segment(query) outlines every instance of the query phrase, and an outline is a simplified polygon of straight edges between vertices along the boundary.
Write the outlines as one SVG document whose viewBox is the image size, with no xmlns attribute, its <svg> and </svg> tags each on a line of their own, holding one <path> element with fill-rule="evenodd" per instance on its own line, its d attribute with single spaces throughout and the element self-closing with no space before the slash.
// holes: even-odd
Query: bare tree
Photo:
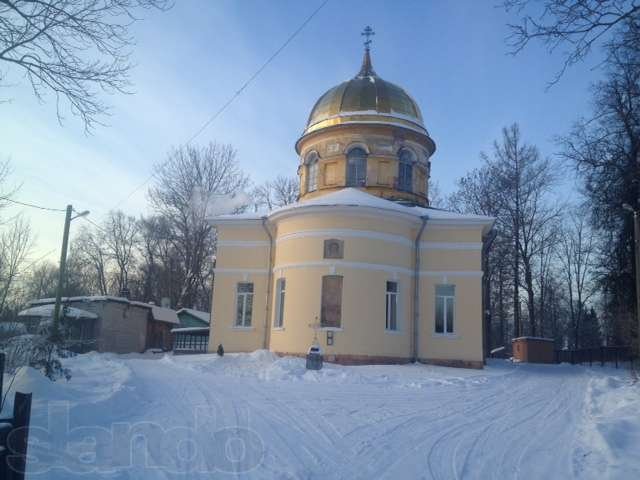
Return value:
<svg viewBox="0 0 640 480">
<path fill-rule="evenodd" d="M 543 337 L 548 334 L 554 337 L 551 326 L 551 316 L 549 306 L 549 291 L 553 288 L 552 284 L 555 276 L 554 265 L 558 236 L 555 232 L 547 232 L 541 236 L 539 252 L 537 256 L 537 264 L 535 280 L 538 294 L 537 309 L 537 315 L 539 326 L 539 330 L 538 334 Z M 547 230 L 552 229 L 557 227 L 554 223 L 547 228 Z"/>
<path fill-rule="evenodd" d="M 30 250 L 33 245 L 31 229 L 27 220 L 20 216 L 18 216 L 10 223 L 0 235 L 0 314 L 4 311 L 7 300 L 15 283 L 28 256 Z"/>
<path fill-rule="evenodd" d="M 522 140 L 518 124 L 503 129 L 501 140 L 495 141 L 492 155 L 482 154 L 483 166 L 471 172 L 458 181 L 458 188 L 448 199 L 449 206 L 458 211 L 492 216 L 496 218 L 495 228 L 497 235 L 491 246 L 485 268 L 486 290 L 490 295 L 485 302 L 492 320 L 496 311 L 498 320 L 496 336 L 502 343 L 509 334 L 506 316 L 511 313 L 513 320 L 513 336 L 523 334 L 521 312 L 521 287 L 524 288 L 530 330 L 533 335 L 539 330 L 536 313 L 542 309 L 536 306 L 536 293 L 545 293 L 541 290 L 535 291 L 541 285 L 536 283 L 538 265 L 549 261 L 539 258 L 547 256 L 553 243 L 561 206 L 551 204 L 549 194 L 554 184 L 554 178 L 549 160 L 542 158 L 536 148 Z M 511 295 L 511 301 L 506 300 L 505 295 Z"/>
<path fill-rule="evenodd" d="M 0 162 L 0 209 L 4 208 L 8 204 L 7 200 L 15 193 L 16 189 L 7 186 L 7 182 L 9 177 L 11 173 L 11 167 L 10 162 L 8 159 Z"/>
<path fill-rule="evenodd" d="M 527 310 L 531 334 L 535 336 L 537 327 L 535 314 L 534 273 L 535 259 L 552 239 L 555 231 L 553 225 L 558 221 L 561 209 L 558 205 L 552 207 L 548 195 L 555 181 L 549 160 L 541 157 L 537 148 L 523 141 L 517 123 L 503 129 L 502 141 L 494 143 L 493 158 L 484 157 L 490 167 L 490 174 L 495 180 L 494 184 L 497 189 L 492 193 L 503 215 L 502 225 L 508 237 L 513 239 L 514 313 L 514 335 L 522 334 L 520 315 L 520 285 L 524 285 L 527 295 Z"/>
<path fill-rule="evenodd" d="M 24 303 L 30 300 L 41 298 L 53 297 L 55 296 L 58 277 L 58 266 L 50 262 L 44 262 L 33 266 L 22 281 Z"/>
<path fill-rule="evenodd" d="M 615 344 L 628 344 L 638 330 L 637 317 L 638 307 L 634 287 L 638 272 L 635 272 L 633 218 L 620 207 L 624 202 L 640 209 L 640 47 L 637 43 L 612 50 L 606 78 L 593 86 L 593 107 L 590 117 L 578 121 L 570 134 L 564 137 L 561 142 L 563 158 L 576 169 L 590 212 L 590 225 L 598 235 L 598 280 L 604 303 L 601 317 L 608 323 L 608 341 Z"/>
<path fill-rule="evenodd" d="M 172 239 L 172 229 L 167 219 L 160 216 L 152 216 L 139 219 L 140 239 L 138 245 L 138 254 L 140 258 L 137 273 L 138 282 L 136 295 L 146 301 L 152 300 L 159 304 L 163 297 L 170 298 L 172 306 L 178 304 L 184 281 L 184 271 L 181 258 Z M 208 306 L 208 302 L 204 302 L 201 306 Z"/>
<path fill-rule="evenodd" d="M 571 321 L 571 328 L 573 336 L 573 347 L 577 349 L 581 346 L 580 332 L 586 310 L 586 305 L 596 291 L 592 281 L 592 276 L 594 264 L 593 259 L 595 248 L 595 242 L 593 233 L 587 226 L 583 215 L 577 214 L 570 221 L 561 241 L 559 260 L 566 283 L 568 295 L 568 303 Z"/>
<path fill-rule="evenodd" d="M 7 67 L 21 71 L 29 82 L 36 97 L 41 101 L 46 93 L 54 93 L 56 100 L 57 112 L 60 122 L 63 117 L 60 106 L 61 99 L 66 99 L 73 114 L 80 116 L 87 131 L 98 122 L 98 117 L 106 112 L 107 106 L 99 99 L 99 90 L 110 92 L 124 92 L 129 83 L 128 74 L 132 66 L 129 59 L 131 46 L 133 42 L 129 29 L 136 19 L 135 12 L 140 9 L 168 9 L 171 3 L 165 0 L 0 0 L 0 61 Z M 7 77 L 0 72 L 0 84 Z"/>
<path fill-rule="evenodd" d="M 552 52 L 562 47 L 567 47 L 563 52 L 564 60 L 562 67 L 550 84 L 556 83 L 567 69 L 588 56 L 596 45 L 602 45 L 610 55 L 618 49 L 631 45 L 640 50 L 640 4 L 635 0 L 546 0 L 542 2 L 533 2 L 529 0 L 504 0 L 506 10 L 522 14 L 519 23 L 509 25 L 511 33 L 506 41 L 515 55 L 533 41 L 539 40 Z"/>
<path fill-rule="evenodd" d="M 149 191 L 149 198 L 156 213 L 165 219 L 169 227 L 168 237 L 179 259 L 183 279 L 177 303 L 184 306 L 192 306 L 198 301 L 203 301 L 203 286 L 210 282 L 206 279 L 212 270 L 208 267 L 213 264 L 214 236 L 206 219 L 209 209 L 215 210 L 216 202 L 228 202 L 225 197 L 238 192 L 247 186 L 248 178 L 239 168 L 235 150 L 229 145 L 210 144 L 204 147 L 186 146 L 173 149 L 169 154 L 167 159 L 156 166 L 156 183 Z"/>
<path fill-rule="evenodd" d="M 445 208 L 446 204 L 446 200 L 442 193 L 439 182 L 429 180 L 428 198 L 430 207 L 439 208 Z"/>
<path fill-rule="evenodd" d="M 485 315 L 488 311 L 488 323 L 486 335 L 489 349 L 495 346 L 501 346 L 505 344 L 508 334 L 508 322 L 507 317 L 510 305 L 506 298 L 511 291 L 512 276 L 508 269 L 512 258 L 512 240 L 505 235 L 509 230 L 504 227 L 505 217 L 499 199 L 496 194 L 498 188 L 494 183 L 497 179 L 493 174 L 485 156 L 485 164 L 480 168 L 474 169 L 465 176 L 459 179 L 457 183 L 457 190 L 448 197 L 447 202 L 449 208 L 462 213 L 471 213 L 496 217 L 495 236 L 485 247 L 490 247 L 485 252 L 483 283 L 485 291 Z"/>
<path fill-rule="evenodd" d="M 117 268 L 116 274 L 117 288 L 118 293 L 128 288 L 129 272 L 134 261 L 135 247 L 138 240 L 139 225 L 135 217 L 126 215 L 121 211 L 110 212 L 103 225 L 105 247 L 110 258 L 114 261 Z"/>
<path fill-rule="evenodd" d="M 70 258 L 80 262 L 84 268 L 91 270 L 87 276 L 86 286 L 92 291 L 101 295 L 108 295 L 107 275 L 109 266 L 109 256 L 105 244 L 104 235 L 102 231 L 93 231 L 84 225 L 78 234 L 73 240 L 70 251 Z"/>
<path fill-rule="evenodd" d="M 296 202 L 299 196 L 299 181 L 297 177 L 278 176 L 274 181 L 267 181 L 253 190 L 254 207 L 257 211 L 261 207 L 265 207 L 269 210 L 287 205 Z"/>
</svg>

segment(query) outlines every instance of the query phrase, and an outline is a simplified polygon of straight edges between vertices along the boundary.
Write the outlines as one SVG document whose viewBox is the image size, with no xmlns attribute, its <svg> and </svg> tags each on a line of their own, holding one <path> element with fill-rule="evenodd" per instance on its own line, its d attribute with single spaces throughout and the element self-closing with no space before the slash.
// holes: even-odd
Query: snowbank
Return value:
<svg viewBox="0 0 640 480">
<path fill-rule="evenodd" d="M 240 378 L 251 378 L 258 381 L 277 382 L 306 382 L 324 384 L 373 384 L 404 388 L 425 388 L 437 385 L 473 385 L 486 383 L 488 375 L 499 375 L 505 373 L 503 369 L 488 372 L 421 365 L 391 365 L 347 366 L 325 363 L 321 371 L 306 371 L 305 359 L 297 357 L 281 357 L 267 350 L 258 350 L 247 354 L 225 354 L 222 358 L 214 354 L 183 356 L 165 355 L 162 360 L 165 364 L 198 372 Z"/>
<path fill-rule="evenodd" d="M 580 455 L 578 469 L 596 473 L 598 478 L 637 478 L 640 474 L 640 384 L 632 382 L 627 373 L 609 369 L 608 375 L 591 378 L 587 391 L 584 413 L 584 424 L 581 430 Z"/>
</svg>

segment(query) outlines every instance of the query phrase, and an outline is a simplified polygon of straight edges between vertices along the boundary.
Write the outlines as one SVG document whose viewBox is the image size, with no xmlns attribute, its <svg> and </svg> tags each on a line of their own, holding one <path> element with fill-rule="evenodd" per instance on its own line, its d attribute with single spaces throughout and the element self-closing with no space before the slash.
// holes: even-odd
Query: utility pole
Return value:
<svg viewBox="0 0 640 480">
<path fill-rule="evenodd" d="M 59 274 L 58 283 L 56 293 L 56 298 L 53 316 L 53 322 L 51 334 L 52 338 L 57 339 L 59 335 L 59 328 L 61 300 L 65 277 L 67 252 L 68 246 L 68 240 L 72 213 L 73 209 L 72 205 L 67 205 L 66 211 L 61 253 L 60 257 Z"/>
<path fill-rule="evenodd" d="M 84 211 L 72 218 L 73 209 L 72 205 L 67 205 L 66 211 L 61 253 L 60 258 L 59 274 L 53 318 L 52 330 L 50 335 L 52 339 L 56 340 L 59 336 L 60 312 L 62 292 L 63 292 L 66 273 L 66 261 L 67 255 L 69 234 L 71 221 L 76 218 L 85 216 L 89 214 L 89 211 Z"/>
<path fill-rule="evenodd" d="M 638 328 L 638 335 L 636 349 L 636 354 L 640 357 L 640 212 L 625 202 L 622 207 L 633 214 L 634 228 L 634 243 L 635 273 L 636 301 L 636 309 Z"/>
</svg>

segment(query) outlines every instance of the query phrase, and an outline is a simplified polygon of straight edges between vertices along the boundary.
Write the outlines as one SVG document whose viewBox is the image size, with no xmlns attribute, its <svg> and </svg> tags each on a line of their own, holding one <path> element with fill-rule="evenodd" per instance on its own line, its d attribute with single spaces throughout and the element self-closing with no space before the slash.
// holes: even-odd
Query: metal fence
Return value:
<svg viewBox="0 0 640 480">
<path fill-rule="evenodd" d="M 209 331 L 207 328 L 206 331 L 198 332 L 200 331 L 176 332 L 173 333 L 174 337 L 173 348 L 174 353 L 206 353 L 208 349 L 209 339 Z"/>
<path fill-rule="evenodd" d="M 573 350 L 555 350 L 555 363 L 585 364 L 593 365 L 594 363 L 603 366 L 606 364 L 615 364 L 616 369 L 622 362 L 632 362 L 632 357 L 631 348 L 628 346 L 604 346 L 600 347 L 588 348 Z"/>
</svg>

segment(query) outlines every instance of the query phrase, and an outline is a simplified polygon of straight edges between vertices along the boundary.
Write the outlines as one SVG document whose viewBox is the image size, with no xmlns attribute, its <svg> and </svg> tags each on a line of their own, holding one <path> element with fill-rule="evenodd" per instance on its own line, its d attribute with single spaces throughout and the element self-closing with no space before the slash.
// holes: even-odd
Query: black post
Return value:
<svg viewBox="0 0 640 480">
<path fill-rule="evenodd" d="M 616 348 L 615 351 L 615 360 L 616 370 L 618 367 L 618 348 Z"/>
<path fill-rule="evenodd" d="M 636 314 L 638 326 L 638 336 L 636 344 L 636 354 L 640 357 L 640 212 L 636 209 L 633 210 L 634 230 L 634 247 L 636 291 Z M 640 163 L 640 156 L 637 161 Z"/>
<path fill-rule="evenodd" d="M 3 396 L 3 378 L 4 372 L 5 358 L 5 354 L 2 352 L 0 352 L 0 402 L 2 402 Z M 2 409 L 0 407 L 0 414 Z"/>
<path fill-rule="evenodd" d="M 7 445 L 6 466 L 8 470 L 8 479 L 13 480 L 24 480 L 25 476 L 28 441 L 28 436 L 31 412 L 32 394 L 27 394 L 16 391 L 14 405 L 13 427 L 7 438 Z"/>
<path fill-rule="evenodd" d="M 601 361 L 601 366 L 604 366 L 605 360 L 605 351 L 604 347 L 600 347 Z"/>
<path fill-rule="evenodd" d="M 593 353 L 593 349 L 590 349 L 589 352 L 589 364 L 591 368 L 592 365 Z"/>
</svg>

